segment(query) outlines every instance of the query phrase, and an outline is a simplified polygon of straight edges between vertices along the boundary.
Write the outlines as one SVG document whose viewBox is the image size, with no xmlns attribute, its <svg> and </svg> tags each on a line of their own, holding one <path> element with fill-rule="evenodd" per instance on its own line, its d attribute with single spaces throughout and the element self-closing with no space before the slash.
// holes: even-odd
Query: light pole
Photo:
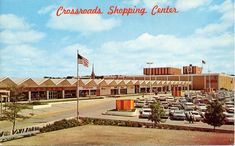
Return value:
<svg viewBox="0 0 235 146">
<path fill-rule="evenodd" d="M 192 69 L 192 65 L 191 64 L 187 67 L 188 79 L 188 98 L 189 96 L 189 77 Z"/>
<path fill-rule="evenodd" d="M 211 86 L 211 82 L 210 73 L 211 72 L 209 68 L 209 64 L 208 66 L 208 77 L 209 75 L 208 79 L 209 77 L 208 81 L 209 79 L 208 87 L 209 85 L 208 89 L 209 87 L 209 93 L 211 89 L 210 90 Z"/>
<path fill-rule="evenodd" d="M 153 64 L 153 62 L 147 62 L 148 66 L 149 64 L 150 74 L 150 96 L 151 94 L 151 90 L 152 92 L 151 85 L 151 73 L 152 75 L 151 68 L 151 64 Z"/>
</svg>

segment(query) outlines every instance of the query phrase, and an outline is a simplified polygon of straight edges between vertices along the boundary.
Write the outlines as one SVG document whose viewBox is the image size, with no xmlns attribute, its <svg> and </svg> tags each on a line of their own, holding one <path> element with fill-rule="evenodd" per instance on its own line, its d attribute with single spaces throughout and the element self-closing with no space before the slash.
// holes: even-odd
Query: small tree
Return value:
<svg viewBox="0 0 235 146">
<path fill-rule="evenodd" d="M 162 106 L 161 108 L 161 105 L 159 101 L 158 101 L 155 103 L 150 105 L 151 110 L 151 114 L 148 119 L 149 120 L 150 120 L 155 123 L 155 125 L 161 122 L 165 122 L 160 118 L 165 115 L 165 111 L 164 111 Z"/>
<path fill-rule="evenodd" d="M 4 118 L 9 121 L 12 122 L 12 131 L 16 130 L 15 129 L 16 121 L 17 118 L 25 119 L 29 117 L 20 114 L 23 109 L 28 109 L 28 106 L 18 103 L 16 102 L 19 100 L 23 97 L 24 97 L 23 91 L 23 87 L 18 88 L 14 87 L 12 87 L 11 92 L 10 98 L 11 102 L 5 104 L 4 107 L 5 105 L 5 110 L 3 112 Z"/>
<path fill-rule="evenodd" d="M 17 118 L 24 119 L 28 118 L 28 117 L 21 114 L 19 113 L 24 109 L 28 109 L 28 106 L 23 105 L 18 103 L 14 101 L 13 102 L 5 104 L 6 110 L 4 110 L 3 114 L 5 119 L 11 122 L 12 122 L 12 131 L 16 130 L 15 129 L 16 121 Z"/>
<path fill-rule="evenodd" d="M 224 110 L 222 106 L 221 102 L 217 101 L 219 100 L 214 100 L 216 101 L 209 102 L 205 113 L 205 122 L 210 125 L 214 126 L 214 128 L 215 130 L 215 127 L 219 127 L 223 125 L 224 123 L 225 115 L 223 113 Z"/>
</svg>

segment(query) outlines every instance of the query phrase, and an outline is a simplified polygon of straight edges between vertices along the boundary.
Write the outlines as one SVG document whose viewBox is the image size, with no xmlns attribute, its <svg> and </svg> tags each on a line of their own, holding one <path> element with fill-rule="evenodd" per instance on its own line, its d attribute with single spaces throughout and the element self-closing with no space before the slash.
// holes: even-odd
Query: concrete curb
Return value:
<svg viewBox="0 0 235 146">
<path fill-rule="evenodd" d="M 210 132 L 227 133 L 234 133 L 234 130 L 219 129 L 215 129 L 215 130 L 211 128 L 198 127 L 186 126 L 175 125 L 165 124 L 157 124 L 156 126 L 155 124 L 155 128 L 160 129 L 177 130 L 186 130 L 193 131 Z M 95 122 L 92 122 L 94 125 L 99 125 L 95 123 L 98 122 L 96 123 L 105 123 L 100 125 L 103 125 L 111 125 L 106 123 L 110 123 L 110 121 L 113 121 L 113 123 L 117 123 L 116 125 L 112 124 L 112 126 L 119 126 L 118 122 L 119 123 L 131 122 L 136 124 L 134 125 L 141 125 L 141 127 L 148 128 L 154 128 L 154 124 L 153 123 L 141 122 L 126 120 L 118 120 L 108 119 L 94 118 L 84 117 L 80 117 L 81 120 L 86 120 L 97 121 Z M 128 126 L 126 127 L 130 127 L 132 126 Z"/>
<path fill-rule="evenodd" d="M 134 112 L 128 111 L 114 111 L 110 110 L 101 114 L 105 115 L 109 115 L 118 116 L 133 117 L 137 115 L 138 115 L 138 111 L 137 108 Z"/>
</svg>

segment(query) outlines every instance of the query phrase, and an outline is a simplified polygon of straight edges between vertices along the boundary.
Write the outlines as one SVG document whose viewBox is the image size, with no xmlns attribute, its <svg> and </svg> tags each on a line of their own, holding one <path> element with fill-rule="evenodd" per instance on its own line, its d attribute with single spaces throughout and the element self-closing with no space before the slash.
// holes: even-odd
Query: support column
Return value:
<svg viewBox="0 0 235 146">
<path fill-rule="evenodd" d="M 62 90 L 62 97 L 64 100 L 65 96 L 65 90 Z"/>
<path fill-rule="evenodd" d="M 31 91 L 28 91 L 28 101 L 31 102 Z"/>
<path fill-rule="evenodd" d="M 118 95 L 120 95 L 120 87 L 118 87 Z"/>
<path fill-rule="evenodd" d="M 91 93 L 89 88 L 88 93 L 88 95 L 91 96 Z"/>
<path fill-rule="evenodd" d="M 48 101 L 49 99 L 49 91 L 46 91 L 46 95 Z"/>
<path fill-rule="evenodd" d="M 6 101 L 9 102 L 10 102 L 10 91 L 8 91 L 7 96 L 8 94 Z"/>
</svg>

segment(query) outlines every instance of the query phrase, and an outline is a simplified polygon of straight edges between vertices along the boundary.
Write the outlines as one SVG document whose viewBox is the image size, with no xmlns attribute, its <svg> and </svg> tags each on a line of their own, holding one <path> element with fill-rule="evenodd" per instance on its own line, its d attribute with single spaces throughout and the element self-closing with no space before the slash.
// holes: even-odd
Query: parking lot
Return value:
<svg viewBox="0 0 235 146">
<path fill-rule="evenodd" d="M 148 118 L 151 113 L 150 105 L 155 102 L 159 101 L 161 106 L 164 111 L 164 114 L 160 118 L 165 119 L 166 123 L 183 123 L 181 122 L 177 122 L 181 120 L 185 124 L 189 123 L 193 123 L 197 125 L 204 125 L 203 120 L 204 122 L 206 108 L 209 102 L 213 100 L 218 100 L 223 104 L 224 112 L 225 116 L 226 116 L 225 120 L 225 124 L 228 125 L 233 125 L 234 123 L 234 92 L 222 91 L 218 91 L 213 93 L 207 94 L 203 93 L 199 91 L 192 91 L 188 94 L 186 91 L 185 96 L 181 97 L 174 97 L 169 94 L 165 95 L 156 95 L 146 98 L 138 98 L 135 100 L 135 104 L 136 108 L 138 108 L 140 112 L 139 118 L 144 119 L 144 118 Z"/>
<path fill-rule="evenodd" d="M 190 98 L 184 97 L 172 97 L 171 94 L 146 95 L 145 94 L 144 99 L 141 94 L 141 96 L 125 96 L 117 98 L 107 97 L 103 99 L 92 100 L 88 100 L 80 101 L 80 116 L 85 117 L 89 117 L 109 119 L 123 120 L 127 120 L 145 122 L 152 122 L 145 118 L 139 118 L 139 114 L 133 117 L 118 116 L 106 115 L 101 114 L 108 110 L 115 109 L 115 103 L 116 99 L 132 99 L 136 101 L 143 101 L 143 107 L 136 107 L 139 111 L 143 108 L 148 108 L 146 104 L 150 103 L 157 99 L 160 100 L 163 105 L 165 110 L 170 112 L 170 110 L 174 111 L 174 107 L 175 109 L 179 108 L 181 110 L 185 111 L 183 103 L 191 103 L 195 108 L 194 110 L 201 113 L 205 107 L 206 103 L 208 99 L 210 100 L 213 96 L 223 100 L 224 104 L 224 107 L 230 115 L 233 115 L 231 106 L 227 106 L 232 104 L 234 100 L 234 97 L 229 95 L 223 95 L 223 92 L 215 95 L 209 95 L 205 96 L 199 92 L 195 92 L 193 91 L 190 96 Z M 17 121 L 16 126 L 18 128 L 41 124 L 45 124 L 48 122 L 58 120 L 65 118 L 76 117 L 76 101 L 71 101 L 69 102 L 63 102 L 54 104 L 49 108 L 39 109 L 35 110 L 31 110 L 23 111 L 26 113 L 33 112 L 34 116 L 26 120 L 22 121 Z M 165 124 L 177 125 L 192 126 L 197 127 L 214 128 L 207 124 L 200 121 L 195 122 L 192 124 L 185 120 L 178 120 L 170 118 L 168 114 L 167 120 L 165 117 Z M 0 121 L 0 130 L 10 130 L 12 126 L 10 122 L 6 121 Z M 227 124 L 217 128 L 220 129 L 226 129 L 233 130 L 234 126 L 230 124 Z"/>
</svg>

